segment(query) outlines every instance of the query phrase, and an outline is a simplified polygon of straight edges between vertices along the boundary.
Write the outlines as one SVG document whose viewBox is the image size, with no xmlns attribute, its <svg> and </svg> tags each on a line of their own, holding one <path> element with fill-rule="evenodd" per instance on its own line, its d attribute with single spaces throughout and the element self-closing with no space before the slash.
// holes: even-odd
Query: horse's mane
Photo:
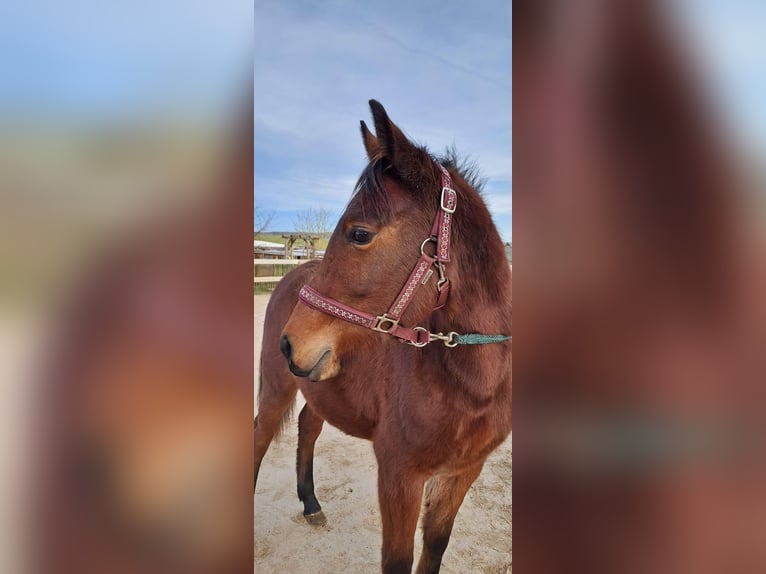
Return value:
<svg viewBox="0 0 766 574">
<path fill-rule="evenodd" d="M 472 157 L 467 155 L 461 156 L 454 145 L 450 145 L 446 149 L 444 154 L 435 158 L 435 161 L 448 168 L 452 168 L 464 179 L 466 183 L 480 195 L 482 195 L 488 178 L 484 177 L 478 164 Z"/>
<path fill-rule="evenodd" d="M 365 167 L 355 186 L 352 198 L 357 197 L 361 200 L 363 212 L 373 217 L 385 225 L 392 218 L 392 205 L 383 182 L 383 175 L 391 166 L 387 158 L 383 156 L 376 156 Z M 419 150 L 433 161 L 458 173 L 463 180 L 475 191 L 481 196 L 487 180 L 482 174 L 477 162 L 469 156 L 461 156 L 454 145 L 446 147 L 444 154 L 436 156 L 432 155 L 425 146 L 418 146 Z"/>
</svg>

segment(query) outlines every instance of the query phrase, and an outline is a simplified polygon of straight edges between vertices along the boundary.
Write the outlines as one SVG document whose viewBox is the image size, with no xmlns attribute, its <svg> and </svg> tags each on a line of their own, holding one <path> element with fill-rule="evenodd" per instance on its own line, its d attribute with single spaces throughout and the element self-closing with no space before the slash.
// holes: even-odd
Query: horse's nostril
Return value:
<svg viewBox="0 0 766 574">
<path fill-rule="evenodd" d="M 289 339 L 286 335 L 283 335 L 280 340 L 280 349 L 283 355 L 289 360 L 291 359 L 292 348 Z"/>
</svg>

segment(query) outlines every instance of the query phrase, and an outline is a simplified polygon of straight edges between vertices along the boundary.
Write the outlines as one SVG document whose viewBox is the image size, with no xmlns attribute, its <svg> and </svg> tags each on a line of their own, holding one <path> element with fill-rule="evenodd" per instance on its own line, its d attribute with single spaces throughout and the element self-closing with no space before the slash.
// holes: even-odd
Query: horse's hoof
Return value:
<svg viewBox="0 0 766 574">
<path fill-rule="evenodd" d="M 307 522 L 312 526 L 321 527 L 327 525 L 327 520 L 322 510 L 315 513 L 306 515 L 304 515 Z"/>
</svg>

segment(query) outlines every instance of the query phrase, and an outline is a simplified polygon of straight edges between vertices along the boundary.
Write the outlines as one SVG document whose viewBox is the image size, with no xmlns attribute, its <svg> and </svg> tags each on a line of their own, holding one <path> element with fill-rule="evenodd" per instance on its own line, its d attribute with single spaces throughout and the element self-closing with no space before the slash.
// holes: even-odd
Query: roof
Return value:
<svg viewBox="0 0 766 574">
<path fill-rule="evenodd" d="M 280 259 L 284 257 L 284 249 L 264 249 L 257 252 L 262 255 L 271 256 L 280 258 Z M 301 247 L 302 248 L 294 248 L 291 253 L 294 258 L 302 258 L 308 257 L 309 253 L 306 249 Z M 313 254 L 318 258 L 324 257 L 325 251 L 323 250 L 316 250 Z"/>
<path fill-rule="evenodd" d="M 284 244 L 280 243 L 273 242 L 260 240 L 254 240 L 254 248 L 266 249 L 279 248 L 284 249 Z"/>
</svg>

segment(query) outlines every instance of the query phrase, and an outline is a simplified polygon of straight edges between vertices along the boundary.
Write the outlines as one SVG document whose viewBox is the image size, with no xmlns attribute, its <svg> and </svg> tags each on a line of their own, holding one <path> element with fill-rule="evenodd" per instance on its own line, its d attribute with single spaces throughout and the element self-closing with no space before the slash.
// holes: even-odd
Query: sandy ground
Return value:
<svg viewBox="0 0 766 574">
<path fill-rule="evenodd" d="M 376 465 L 371 443 L 345 435 L 327 424 L 316 445 L 314 472 L 317 496 L 329 521 L 323 528 L 308 525 L 302 515 L 302 506 L 296 495 L 295 476 L 295 452 L 297 440 L 297 420 L 279 441 L 272 445 L 263 462 L 254 499 L 254 572 L 260 574 L 283 573 L 312 574 L 374 573 L 379 571 L 381 535 L 376 489 Z M 506 574 L 511 572 L 512 548 L 511 519 L 512 499 L 511 480 L 513 471 L 510 438 L 489 457 L 482 473 L 470 490 L 457 517 L 450 544 L 444 557 L 441 572 L 448 574 Z M 255 295 L 255 358 L 257 366 L 264 314 L 269 295 Z M 420 529 L 416 536 L 415 560 L 420 556 Z M 303 401 L 299 399 L 295 419 Z"/>
</svg>

